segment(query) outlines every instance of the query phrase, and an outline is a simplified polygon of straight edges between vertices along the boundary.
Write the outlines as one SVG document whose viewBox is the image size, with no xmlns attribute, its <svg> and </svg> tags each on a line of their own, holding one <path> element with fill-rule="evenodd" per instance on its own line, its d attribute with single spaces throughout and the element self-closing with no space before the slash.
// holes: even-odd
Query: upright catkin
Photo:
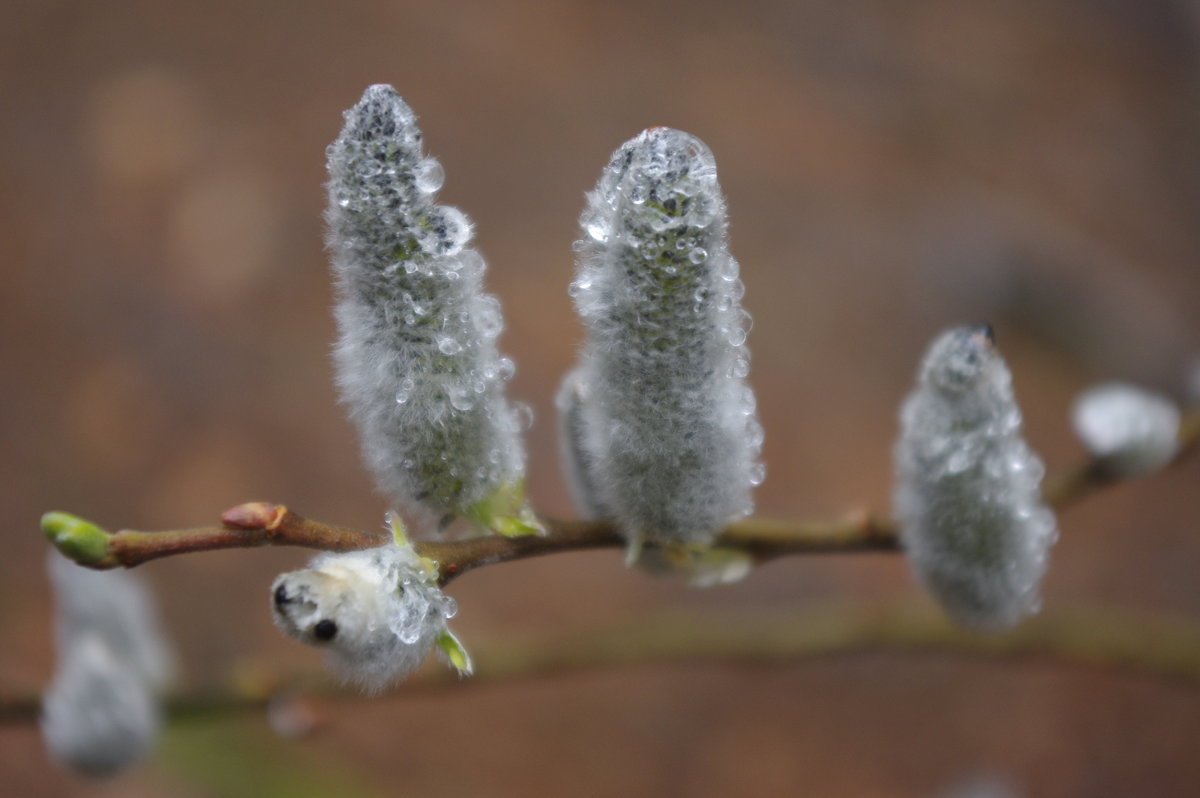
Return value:
<svg viewBox="0 0 1200 798">
<path fill-rule="evenodd" d="M 1021 437 L 1021 415 L 1013 394 L 1011 375 L 994 344 L 991 329 L 985 325 L 950 328 L 937 337 L 927 351 L 919 369 L 918 382 L 901 410 L 901 433 L 895 448 L 896 480 L 894 504 L 903 544 L 918 578 L 956 621 L 975 628 L 1009 627 L 1039 606 L 1038 585 L 1047 565 L 1048 550 L 1057 537 L 1055 517 L 1039 496 L 1044 466 Z"/>
<path fill-rule="evenodd" d="M 587 331 L 579 368 L 568 380 L 585 391 L 562 406 L 579 417 L 565 426 L 579 436 L 581 445 L 568 447 L 585 466 L 589 493 L 584 510 L 601 509 L 616 519 L 633 552 L 645 541 L 657 544 L 709 544 L 725 523 L 752 511 L 751 488 L 762 481 L 764 470 L 757 461 L 762 439 L 753 393 L 745 381 L 750 363 L 745 343 L 750 320 L 740 304 L 743 291 L 737 264 L 727 249 L 725 207 L 712 154 L 699 138 L 660 126 L 645 131 L 617 150 L 588 199 L 581 221 L 577 275 L 570 289 Z"/>
<path fill-rule="evenodd" d="M 391 86 L 375 84 L 346 115 L 344 129 L 328 149 L 328 240 L 338 291 L 335 313 L 340 331 L 335 356 L 339 389 L 359 430 L 364 456 L 382 492 L 407 510 L 424 509 L 427 521 L 466 515 L 486 524 L 498 506 L 502 514 L 520 508 L 524 466 L 518 411 L 504 396 L 504 385 L 513 373 L 512 361 L 499 355 L 495 343 L 503 324 L 498 301 L 481 289 L 485 261 L 469 244 L 473 227 L 459 210 L 433 202 L 444 176 L 438 161 L 424 156 L 414 114 Z"/>
</svg>

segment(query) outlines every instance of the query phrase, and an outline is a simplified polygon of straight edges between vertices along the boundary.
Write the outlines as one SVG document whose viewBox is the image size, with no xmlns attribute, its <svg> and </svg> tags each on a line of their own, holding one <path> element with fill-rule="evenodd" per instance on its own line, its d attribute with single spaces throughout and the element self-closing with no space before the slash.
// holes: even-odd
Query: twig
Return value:
<svg viewBox="0 0 1200 798">
<path fill-rule="evenodd" d="M 46 513 L 42 520 L 43 531 L 62 552 L 81 565 L 101 570 L 119 567 L 133 567 L 154 559 L 178 554 L 222 549 L 267 546 L 295 546 L 338 551 L 361 549 L 381 545 L 388 540 L 384 535 L 340 527 L 305 518 L 284 506 L 261 502 L 252 502 L 229 509 L 221 515 L 222 526 L 151 532 L 126 530 L 110 533 L 80 518 L 59 512 Z"/>
<path fill-rule="evenodd" d="M 978 635 L 953 626 L 929 605 L 871 606 L 836 604 L 804 610 L 732 617 L 692 612 L 671 612 L 618 627 L 553 636 L 500 640 L 472 646 L 476 675 L 464 681 L 443 667 L 427 667 L 394 691 L 398 695 L 456 685 L 456 689 L 508 681 L 529 680 L 593 670 L 665 664 L 733 663 L 762 665 L 870 651 L 950 654 L 977 657 L 1030 658 L 1062 665 L 1120 669 L 1150 677 L 1200 684 L 1200 624 L 1098 609 L 1047 612 L 1029 619 L 1016 629 L 1001 635 Z M 224 715 L 263 709 L 275 696 L 332 696 L 349 699 L 360 694 L 338 687 L 324 674 L 303 673 L 251 679 L 241 677 L 168 699 L 168 712 L 175 719 Z M 36 694 L 0 694 L 0 722 L 19 723 L 34 720 L 40 709 Z"/>
<path fill-rule="evenodd" d="M 58 548 L 78 563 L 94 568 L 130 567 L 165 556 L 207 550 L 268 545 L 297 546 L 328 550 L 350 550 L 379 546 L 387 539 L 381 535 L 309 520 L 282 505 L 259 502 L 236 506 L 221 515 L 222 526 L 159 532 L 120 531 L 110 534 L 80 519 L 60 513 L 47 513 L 42 526 Z M 714 545 L 749 553 L 759 562 L 786 555 L 837 552 L 898 551 L 900 547 L 892 520 L 862 513 L 847 520 L 820 522 L 774 521 L 752 517 L 732 524 L 719 535 Z M 568 551 L 622 547 L 626 543 L 609 521 L 564 521 L 541 519 L 547 534 L 517 537 L 489 536 L 460 541 L 415 543 L 418 553 L 439 563 L 442 585 L 475 567 Z M 1049 505 L 1060 510 L 1121 479 L 1101 460 L 1089 458 L 1048 478 L 1043 491 Z M 1195 448 L 1200 435 L 1200 408 L 1193 408 L 1183 415 L 1176 463 Z"/>
</svg>

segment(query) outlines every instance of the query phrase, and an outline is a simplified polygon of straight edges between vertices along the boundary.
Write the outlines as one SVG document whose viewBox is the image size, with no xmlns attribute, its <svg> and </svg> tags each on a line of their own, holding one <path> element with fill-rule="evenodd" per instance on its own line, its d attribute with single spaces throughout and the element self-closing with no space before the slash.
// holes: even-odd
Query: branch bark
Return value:
<svg viewBox="0 0 1200 798">
<path fill-rule="evenodd" d="M 221 515 L 222 526 L 157 532 L 124 530 L 109 534 L 99 549 L 65 544 L 62 537 L 50 536 L 60 550 L 82 565 L 94 568 L 132 567 L 157 558 L 198 551 L 269 545 L 297 546 L 326 550 L 349 550 L 376 547 L 388 541 L 384 535 L 341 527 L 303 517 L 283 505 L 258 502 L 235 506 Z M 746 552 L 758 563 L 785 555 L 841 552 L 898 551 L 900 546 L 892 520 L 864 512 L 844 520 L 803 522 L 750 518 L 729 525 L 716 540 L 715 546 Z M 441 585 L 472 569 L 492 564 L 569 551 L 623 547 L 625 542 L 611 522 L 541 519 L 546 535 L 514 537 L 488 536 L 458 541 L 415 542 L 416 552 L 439 563 Z M 1043 490 L 1047 502 L 1058 511 L 1122 479 L 1100 459 L 1088 458 L 1047 478 Z M 1180 430 L 1180 447 L 1174 462 L 1178 462 L 1196 448 L 1200 433 L 1200 406 L 1184 414 Z"/>
</svg>

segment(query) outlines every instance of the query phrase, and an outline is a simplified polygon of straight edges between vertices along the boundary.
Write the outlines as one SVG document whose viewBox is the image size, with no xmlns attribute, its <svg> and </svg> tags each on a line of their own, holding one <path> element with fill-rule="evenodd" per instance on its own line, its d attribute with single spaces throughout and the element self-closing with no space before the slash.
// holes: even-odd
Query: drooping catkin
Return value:
<svg viewBox="0 0 1200 798">
<path fill-rule="evenodd" d="M 1010 372 L 996 349 L 988 326 L 951 328 L 936 338 L 923 358 L 916 387 L 902 406 L 900 437 L 895 449 L 896 472 L 895 509 L 903 544 L 918 577 L 954 619 L 973 628 L 1008 627 L 1039 607 L 1038 584 L 1046 569 L 1048 552 L 1057 535 L 1054 514 L 1041 502 L 1040 487 L 1044 466 L 1021 437 L 1021 415 L 1013 394 Z"/>
<path fill-rule="evenodd" d="M 570 289 L 588 331 L 576 379 L 587 390 L 584 400 L 568 410 L 579 415 L 583 457 L 594 489 L 585 509 L 601 508 L 614 516 L 634 552 L 643 540 L 659 544 L 708 544 L 727 522 L 752 511 L 751 488 L 763 480 L 763 468 L 757 461 L 762 439 L 753 393 L 745 381 L 750 360 L 745 344 L 750 319 L 739 303 L 743 292 L 736 262 L 727 249 L 725 207 L 712 154 L 698 138 L 677 130 L 660 127 L 645 131 L 615 151 L 582 213 L 577 276 Z"/>
<path fill-rule="evenodd" d="M 54 591 L 56 608 L 55 623 L 56 646 L 61 651 L 68 650 L 75 640 L 90 632 L 98 634 L 120 653 L 122 658 L 137 670 L 143 680 L 157 690 L 169 684 L 174 670 L 174 657 L 162 631 L 152 596 L 138 574 L 125 570 L 97 570 L 81 567 L 55 552 L 47 556 L 47 568 Z"/>
<path fill-rule="evenodd" d="M 160 725 L 159 696 L 171 676 L 172 656 L 162 634 L 149 595 L 135 574 L 124 571 L 94 571 L 74 564 L 55 552 L 49 556 L 48 568 L 56 599 L 55 630 L 57 657 L 56 673 L 43 698 L 41 725 L 42 736 L 53 758 L 67 767 L 91 775 L 110 775 L 143 757 L 152 746 Z"/>
<path fill-rule="evenodd" d="M 305 569 L 279 575 L 272 586 L 272 607 L 278 627 L 301 642 L 325 648 L 331 665 L 342 677 L 373 693 L 406 677 L 420 666 L 435 646 L 459 646 L 447 627 L 447 620 L 456 613 L 456 603 L 439 588 L 433 564 L 422 560 L 406 540 L 367 550 L 318 554 Z M 470 672 L 469 660 L 451 663 L 466 673 Z"/>
<path fill-rule="evenodd" d="M 328 238 L 338 290 L 336 314 L 340 336 L 335 352 L 339 389 L 360 434 L 364 456 L 384 494 L 408 510 L 420 508 L 435 519 L 464 515 L 489 524 L 482 507 L 515 511 L 521 503 L 524 461 L 518 412 L 504 397 L 504 385 L 513 373 L 512 361 L 497 354 L 496 339 L 503 325 L 498 301 L 481 289 L 485 261 L 470 245 L 471 223 L 455 208 L 435 204 L 434 195 L 443 182 L 440 164 L 422 154 L 421 135 L 411 110 L 391 86 L 374 85 L 345 116 L 345 127 L 328 149 Z"/>
<path fill-rule="evenodd" d="M 56 674 L 43 699 L 41 725 L 42 736 L 54 760 L 71 769 L 85 774 L 98 776 L 114 774 L 142 758 L 152 747 L 161 722 L 158 700 L 136 672 L 130 669 L 110 643 L 97 634 L 89 632 L 77 639 L 69 650 L 61 652 Z"/>
</svg>

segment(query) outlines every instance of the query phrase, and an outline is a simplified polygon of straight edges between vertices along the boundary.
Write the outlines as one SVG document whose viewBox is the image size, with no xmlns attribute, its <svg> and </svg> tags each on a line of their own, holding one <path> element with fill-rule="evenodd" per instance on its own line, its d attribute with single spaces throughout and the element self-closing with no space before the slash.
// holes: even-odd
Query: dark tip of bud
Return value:
<svg viewBox="0 0 1200 798">
<path fill-rule="evenodd" d="M 338 631 L 337 625 L 334 621 L 327 619 L 323 619 L 315 624 L 313 628 L 313 635 L 317 640 L 324 641 L 332 640 L 336 635 Z"/>
<path fill-rule="evenodd" d="M 291 599 L 288 595 L 284 585 L 279 585 L 274 592 L 274 601 L 277 606 L 282 606 L 291 602 Z"/>
<path fill-rule="evenodd" d="M 989 344 L 994 345 L 996 342 L 994 330 L 990 324 L 986 322 L 982 322 L 972 326 L 972 330 L 986 339 Z"/>
</svg>

